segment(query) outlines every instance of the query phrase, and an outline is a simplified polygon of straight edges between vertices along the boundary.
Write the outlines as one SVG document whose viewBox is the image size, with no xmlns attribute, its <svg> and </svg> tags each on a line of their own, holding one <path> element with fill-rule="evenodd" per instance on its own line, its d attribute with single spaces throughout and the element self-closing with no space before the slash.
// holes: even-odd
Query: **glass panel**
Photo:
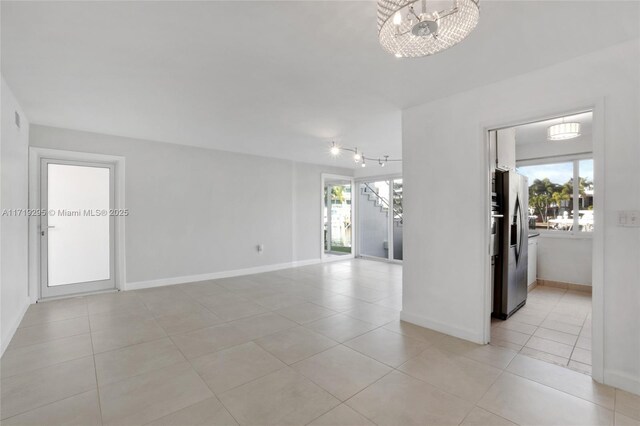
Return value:
<svg viewBox="0 0 640 426">
<path fill-rule="evenodd" d="M 351 254 L 352 229 L 351 206 L 351 185 L 346 183 L 336 182 L 325 186 L 325 228 L 324 232 L 325 240 L 325 251 L 334 254 Z"/>
<path fill-rule="evenodd" d="M 48 286 L 54 286 L 110 279 L 110 215 L 90 215 L 87 211 L 95 212 L 110 209 L 110 168 L 54 164 L 48 164 L 48 210 L 56 212 L 48 216 Z"/>
<path fill-rule="evenodd" d="M 393 256 L 395 260 L 403 260 L 403 183 L 403 179 L 395 179 L 393 182 L 393 212 L 394 216 L 393 225 Z"/>
<path fill-rule="evenodd" d="M 360 184 L 360 195 L 359 212 L 361 243 L 360 253 L 363 255 L 383 258 L 388 259 L 388 235 L 389 213 L 389 181 L 383 181 L 367 182 Z"/>
<path fill-rule="evenodd" d="M 573 162 L 559 163 L 518 167 L 518 173 L 522 174 L 528 178 L 529 190 L 529 228 L 534 229 L 541 229 L 557 231 L 571 231 L 573 227 Z"/>
<path fill-rule="evenodd" d="M 330 207 L 329 209 L 330 203 L 330 199 L 329 194 L 331 190 L 331 187 L 325 185 L 324 190 L 324 211 L 323 215 L 324 219 L 323 224 L 324 222 L 323 233 L 324 251 L 326 252 L 330 250 L 330 241 L 329 243 L 330 236 L 329 232 L 330 232 L 329 222 L 330 218 L 329 217 Z"/>
<path fill-rule="evenodd" d="M 579 179 L 580 183 L 579 190 L 579 223 L 580 231 L 585 232 L 592 232 L 593 230 L 594 217 L 593 212 L 594 206 L 593 202 L 594 198 L 593 160 L 591 159 L 579 161 Z"/>
</svg>

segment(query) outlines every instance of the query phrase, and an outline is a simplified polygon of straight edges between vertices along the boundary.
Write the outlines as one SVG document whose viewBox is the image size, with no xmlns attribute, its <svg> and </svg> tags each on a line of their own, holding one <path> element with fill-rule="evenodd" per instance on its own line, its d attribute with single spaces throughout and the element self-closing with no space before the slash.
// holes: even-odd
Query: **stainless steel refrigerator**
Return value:
<svg viewBox="0 0 640 426">
<path fill-rule="evenodd" d="M 494 293 L 493 316 L 502 319 L 507 319 L 526 303 L 527 293 L 528 241 L 528 185 L 527 178 L 512 171 L 505 171 L 495 170 L 495 188 L 497 207 L 492 215 L 497 224 L 497 248 L 494 259 Z"/>
</svg>

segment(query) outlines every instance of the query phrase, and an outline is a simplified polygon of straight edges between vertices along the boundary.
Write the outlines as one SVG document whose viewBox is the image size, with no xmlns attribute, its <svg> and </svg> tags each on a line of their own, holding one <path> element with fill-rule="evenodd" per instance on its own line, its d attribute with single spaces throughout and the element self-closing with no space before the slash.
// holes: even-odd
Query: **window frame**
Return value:
<svg viewBox="0 0 640 426">
<path fill-rule="evenodd" d="M 542 157 L 533 159 L 524 159 L 516 161 L 516 172 L 521 167 L 556 164 L 573 162 L 573 182 L 579 182 L 580 174 L 580 161 L 586 160 L 590 160 L 594 161 L 594 157 L 592 152 L 585 152 L 576 154 L 557 156 Z M 548 237 L 581 239 L 585 238 L 589 239 L 593 237 L 593 232 L 580 231 L 579 222 L 579 214 L 574 214 L 572 230 L 560 232 L 544 229 L 535 229 L 541 236 Z M 579 197 L 580 193 L 579 184 L 573 184 L 573 197 L 575 211 L 575 205 L 579 204 Z M 595 177 L 593 178 L 595 191 Z"/>
</svg>

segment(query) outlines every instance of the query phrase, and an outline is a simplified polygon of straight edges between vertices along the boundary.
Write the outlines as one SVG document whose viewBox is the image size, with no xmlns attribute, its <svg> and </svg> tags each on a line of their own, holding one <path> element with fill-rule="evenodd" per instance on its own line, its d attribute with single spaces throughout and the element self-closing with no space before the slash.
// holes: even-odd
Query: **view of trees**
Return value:
<svg viewBox="0 0 640 426">
<path fill-rule="evenodd" d="M 332 189 L 332 195 L 331 193 L 332 198 L 332 202 L 338 201 L 337 202 L 342 205 L 345 201 L 344 190 L 344 186 L 333 186 Z"/>
<path fill-rule="evenodd" d="M 351 209 L 350 204 L 351 200 L 350 193 L 350 186 L 340 185 L 332 185 L 330 193 L 326 188 L 324 192 L 325 204 L 325 217 L 324 242 L 325 250 L 335 251 L 349 253 L 351 252 Z M 339 230 L 332 227 L 331 242 L 328 241 L 328 228 L 340 223 Z M 331 209 L 332 213 L 332 224 L 326 222 L 327 218 L 326 213 L 327 209 Z"/>
<path fill-rule="evenodd" d="M 547 223 L 550 216 L 554 217 L 560 214 L 560 208 L 566 208 L 572 211 L 573 205 L 572 199 L 573 191 L 573 178 L 563 184 L 552 183 L 547 177 L 543 179 L 535 179 L 529 187 L 529 206 L 543 223 Z M 586 190 L 592 188 L 593 182 L 581 177 L 579 180 L 579 191 L 582 201 L 586 198 Z M 587 210 L 593 207 L 588 205 Z"/>
</svg>

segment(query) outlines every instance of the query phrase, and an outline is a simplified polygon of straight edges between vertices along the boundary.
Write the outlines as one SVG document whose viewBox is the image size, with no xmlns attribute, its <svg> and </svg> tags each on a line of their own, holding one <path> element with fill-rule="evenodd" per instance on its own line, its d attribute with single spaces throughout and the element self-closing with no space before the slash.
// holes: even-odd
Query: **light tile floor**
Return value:
<svg viewBox="0 0 640 426">
<path fill-rule="evenodd" d="M 513 349 L 522 354 L 591 375 L 591 294 L 587 292 L 567 290 L 548 286 L 537 286 L 529 293 L 526 305 L 505 321 L 492 319 L 491 344 Z"/>
<path fill-rule="evenodd" d="M 587 359 L 572 356 L 576 349 L 589 349 L 586 343 L 579 346 L 581 332 L 585 338 L 587 313 L 571 307 L 576 300 L 583 302 L 580 294 L 542 289 L 533 292 L 528 306 L 512 320 L 493 326 L 508 347 L 493 345 L 480 346 L 400 321 L 402 266 L 361 260 L 349 260 L 249 276 L 120 293 L 105 294 L 41 303 L 30 307 L 1 362 L 1 411 L 2 425 L 261 425 L 426 425 L 599 424 L 640 425 L 640 397 L 592 382 L 589 376 L 530 356 L 538 351 L 580 363 Z M 572 347 L 571 354 L 551 344 L 546 340 Z M 529 345 L 534 336 L 542 341 Z"/>
</svg>

